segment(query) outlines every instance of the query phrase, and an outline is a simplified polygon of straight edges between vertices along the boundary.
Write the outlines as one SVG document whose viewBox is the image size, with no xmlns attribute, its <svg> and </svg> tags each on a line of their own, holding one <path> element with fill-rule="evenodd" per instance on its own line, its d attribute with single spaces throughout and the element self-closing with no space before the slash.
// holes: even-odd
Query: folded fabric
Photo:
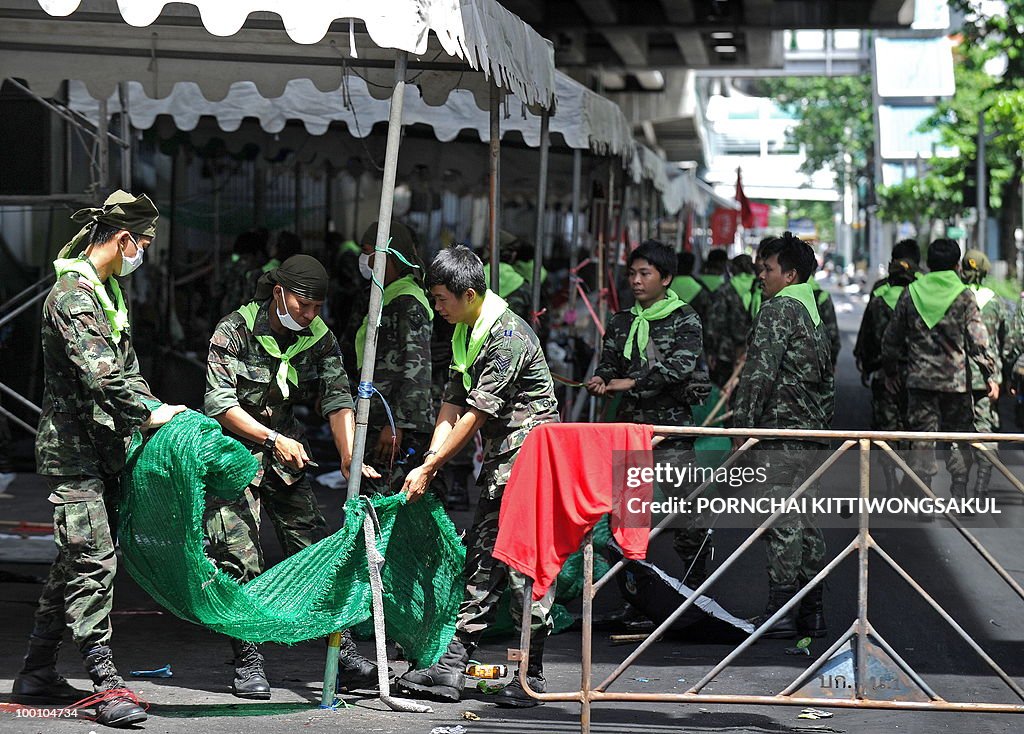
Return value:
<svg viewBox="0 0 1024 734">
<path fill-rule="evenodd" d="M 612 513 L 612 533 L 627 559 L 646 558 L 650 520 L 649 504 L 653 493 L 652 483 L 637 478 L 627 484 L 627 469 L 652 469 L 652 425 L 614 424 L 554 423 L 541 425 L 531 430 L 518 455 L 503 497 L 494 557 L 533 579 L 533 597 L 540 600 L 556 579 L 565 560 L 578 549 L 583 538 L 605 514 Z"/>
<path fill-rule="evenodd" d="M 229 500 L 240 495 L 257 471 L 257 459 L 236 440 L 223 435 L 217 422 L 190 410 L 174 418 L 145 443 L 133 446 L 125 476 L 119 530 L 124 565 L 133 577 L 156 601 L 183 619 L 236 638 L 256 642 L 296 643 L 360 624 L 371 617 L 371 594 L 362 525 L 368 511 L 378 520 L 377 549 L 385 558 L 382 574 L 387 632 L 419 666 L 433 664 L 447 647 L 454 633 L 456 612 L 462 599 L 465 549 L 442 507 L 432 498 L 407 506 L 403 495 L 354 498 L 345 504 L 341 530 L 279 563 L 243 585 L 214 565 L 205 553 L 202 521 L 207 491 Z"/>
</svg>

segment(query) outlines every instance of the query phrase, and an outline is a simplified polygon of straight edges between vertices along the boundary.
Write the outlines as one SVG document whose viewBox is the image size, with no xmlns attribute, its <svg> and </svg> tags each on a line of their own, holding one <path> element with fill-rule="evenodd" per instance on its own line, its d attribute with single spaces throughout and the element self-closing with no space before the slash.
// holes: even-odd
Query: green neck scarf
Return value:
<svg viewBox="0 0 1024 734">
<path fill-rule="evenodd" d="M 339 249 L 342 254 L 354 254 L 358 256 L 362 252 L 361 249 L 357 243 L 350 239 L 341 243 Z"/>
<path fill-rule="evenodd" d="M 815 327 L 821 323 L 821 320 L 813 290 L 810 284 L 806 283 L 799 283 L 787 286 L 778 292 L 775 297 L 782 297 L 791 298 L 801 303 L 807 311 Z"/>
<path fill-rule="evenodd" d="M 313 320 L 308 328 L 312 331 L 312 336 L 299 336 L 295 343 L 282 352 L 275 338 L 270 335 L 255 335 L 256 340 L 271 357 L 282 361 L 276 375 L 276 382 L 284 398 L 288 398 L 290 391 L 288 383 L 298 386 L 297 372 L 290 362 L 294 357 L 313 346 L 328 333 L 328 329 L 319 316 Z M 238 311 L 242 316 L 250 332 L 254 331 L 255 322 L 260 306 L 257 302 L 251 302 L 240 307 Z"/>
<path fill-rule="evenodd" d="M 734 275 L 730 278 L 730 283 L 741 299 L 745 310 L 749 312 L 751 305 L 752 293 L 752 289 L 755 277 L 753 274 L 742 272 Z"/>
<path fill-rule="evenodd" d="M 882 299 L 890 309 L 894 311 L 901 295 L 906 286 L 892 285 L 887 283 L 880 286 L 874 291 L 873 295 Z"/>
<path fill-rule="evenodd" d="M 127 307 L 117 281 L 114 277 L 110 277 L 107 282 L 114 297 L 112 300 L 104 284 L 99 278 L 98 274 L 90 261 L 84 258 L 56 259 L 53 264 L 58 279 L 67 273 L 73 272 L 77 273 L 91 284 L 99 302 L 110 324 L 112 337 L 115 344 L 119 343 L 122 333 L 128 325 L 128 314 Z"/>
<path fill-rule="evenodd" d="M 510 263 L 500 262 L 498 271 L 499 283 L 498 294 L 502 299 L 506 298 L 524 284 L 526 280 Z M 485 281 L 489 286 L 490 282 L 490 264 L 484 266 Z"/>
<path fill-rule="evenodd" d="M 428 323 L 432 318 L 432 309 L 423 290 L 412 275 L 407 275 L 394 281 L 383 289 L 382 308 L 387 307 L 395 298 L 405 295 L 412 296 L 422 305 L 426 312 Z M 362 369 L 364 351 L 368 326 L 368 314 L 363 320 L 355 336 L 355 341 L 357 368 Z"/>
<path fill-rule="evenodd" d="M 717 274 L 703 274 L 697 277 L 712 293 L 717 291 L 724 281 L 724 276 Z"/>
<path fill-rule="evenodd" d="M 668 290 L 665 297 L 645 309 L 636 302 L 630 310 L 634 317 L 627 338 L 624 350 L 624 358 L 632 359 L 634 337 L 639 351 L 641 362 L 647 362 L 646 350 L 650 335 L 650 322 L 665 318 L 676 310 L 686 305 L 673 291 Z"/>
<path fill-rule="evenodd" d="M 761 287 L 756 282 L 752 288 L 750 307 L 749 311 L 752 317 L 756 316 L 759 312 L 761 308 L 763 300 L 763 292 Z"/>
<path fill-rule="evenodd" d="M 279 259 L 275 258 L 270 260 L 262 266 L 261 270 L 264 274 L 281 266 L 281 262 Z"/>
<path fill-rule="evenodd" d="M 670 286 L 670 290 L 676 294 L 680 299 L 688 304 L 692 302 L 703 288 L 700 282 L 691 276 L 685 275 L 679 275 L 674 277 Z"/>
<path fill-rule="evenodd" d="M 468 328 L 465 323 L 457 323 L 452 339 L 453 362 L 450 367 L 453 371 L 461 373 L 464 387 L 468 391 L 472 389 L 472 379 L 469 373 L 469 369 L 478 356 L 493 326 L 502 316 L 508 308 L 507 301 L 488 289 L 484 294 L 481 312 L 470 332 L 467 347 L 467 334 Z"/>
<path fill-rule="evenodd" d="M 910 293 L 915 307 L 929 330 L 933 328 L 944 316 L 953 302 L 961 292 L 967 288 L 955 271 L 951 270 L 943 270 L 928 273 L 924 275 L 909 286 Z"/>
<path fill-rule="evenodd" d="M 534 266 L 534 260 L 522 260 L 513 264 L 514 270 L 522 276 L 526 282 L 532 283 Z M 548 278 L 548 272 L 542 265 L 541 270 L 541 281 L 542 283 Z M 498 275 L 501 276 L 500 270 Z"/>
<path fill-rule="evenodd" d="M 974 284 L 969 287 L 974 291 L 979 308 L 979 309 L 983 309 L 996 297 L 996 293 L 992 289 L 980 284 Z"/>
</svg>

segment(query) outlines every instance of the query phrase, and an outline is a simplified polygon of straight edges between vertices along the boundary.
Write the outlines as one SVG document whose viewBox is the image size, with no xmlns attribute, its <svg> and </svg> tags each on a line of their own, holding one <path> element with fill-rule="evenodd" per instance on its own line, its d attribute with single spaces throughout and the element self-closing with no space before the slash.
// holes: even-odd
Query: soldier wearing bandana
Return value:
<svg viewBox="0 0 1024 734">
<path fill-rule="evenodd" d="M 456 328 L 452 340 L 453 361 L 443 401 L 424 464 L 410 471 L 403 488 L 410 501 L 422 495 L 443 465 L 457 455 L 479 429 L 484 441 L 484 463 L 478 482 L 482 492 L 467 540 L 465 596 L 457 617 L 455 636 L 440 660 L 428 669 L 407 672 L 398 682 L 406 691 L 458 702 L 465 683 L 464 667 L 496 610 L 498 601 L 507 586 L 512 592 L 511 613 L 520 626 L 526 577 L 493 558 L 502 495 L 520 448 L 533 426 L 559 420 L 552 379 L 536 334 L 524 320 L 513 313 L 501 297 L 487 289 L 482 263 L 467 247 L 455 246 L 440 252 L 429 267 L 427 282 L 438 312 Z M 551 594 L 533 604 L 530 622 L 533 634 L 527 674 L 533 690 L 544 691 L 542 656 L 545 638 L 551 629 L 550 612 Z M 498 705 L 521 707 L 536 705 L 515 679 L 493 698 Z"/>
<path fill-rule="evenodd" d="M 218 567 L 243 583 L 263 572 L 264 560 L 259 538 L 261 507 L 266 509 L 285 554 L 290 556 L 324 537 L 327 525 L 315 500 L 305 469 L 312 459 L 302 426 L 293 413 L 296 403 L 310 403 L 329 424 L 345 476 L 349 472 L 354 434 L 354 405 L 338 342 L 319 316 L 327 291 L 327 272 L 316 259 L 299 253 L 260 277 L 254 299 L 220 320 L 211 339 L 204 411 L 261 458 L 260 470 L 241 498 L 232 502 L 209 498 L 204 520 L 210 557 Z M 272 694 L 263 669 L 263 657 L 254 643 L 232 639 L 235 661 L 234 695 L 244 698 L 267 699 Z M 339 659 L 339 688 L 357 688 L 376 683 L 376 666 L 359 654 L 351 635 L 345 634 Z M 380 477 L 370 466 L 363 466 L 366 476 Z"/>
<path fill-rule="evenodd" d="M 132 342 L 127 306 L 117 281 L 137 269 L 155 236 L 158 211 L 149 198 L 117 190 L 98 208 L 80 209 L 71 219 L 84 226 L 54 261 L 57 278 L 43 305 L 41 336 L 45 369 L 43 407 L 36 444 L 37 472 L 47 478 L 54 508 L 54 536 L 59 550 L 40 598 L 24 666 L 13 683 L 13 700 L 24 703 L 49 703 L 78 700 L 88 695 L 71 687 L 54 669 L 64 629 L 69 627 L 97 691 L 107 693 L 96 707 L 96 721 L 111 727 L 128 727 L 148 718 L 116 670 L 110 646 L 113 584 L 116 568 L 115 546 L 120 474 L 125 465 L 127 444 L 135 432 L 160 427 L 186 407 L 163 404 L 153 396 L 141 373 Z"/>
</svg>

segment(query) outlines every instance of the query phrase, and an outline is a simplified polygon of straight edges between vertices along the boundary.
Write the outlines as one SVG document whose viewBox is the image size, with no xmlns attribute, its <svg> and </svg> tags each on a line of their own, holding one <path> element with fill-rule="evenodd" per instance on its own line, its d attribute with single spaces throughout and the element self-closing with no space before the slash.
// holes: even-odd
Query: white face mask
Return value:
<svg viewBox="0 0 1024 734">
<path fill-rule="evenodd" d="M 361 253 L 358 260 L 358 264 L 360 275 L 367 280 L 372 280 L 372 269 L 369 263 L 369 259 L 370 255 L 367 253 Z"/>
<path fill-rule="evenodd" d="M 122 260 L 120 270 L 118 276 L 126 276 L 137 270 L 143 263 L 145 251 L 141 247 L 132 235 L 129 232 L 128 236 L 137 249 L 135 256 L 129 258 L 122 249 Z"/>
<path fill-rule="evenodd" d="M 301 331 L 304 327 L 294 320 L 288 310 L 286 299 L 284 297 L 284 291 L 282 287 L 281 294 L 281 299 L 284 306 L 284 312 L 277 310 L 275 303 L 275 309 L 278 317 L 283 326 L 293 331 Z"/>
</svg>

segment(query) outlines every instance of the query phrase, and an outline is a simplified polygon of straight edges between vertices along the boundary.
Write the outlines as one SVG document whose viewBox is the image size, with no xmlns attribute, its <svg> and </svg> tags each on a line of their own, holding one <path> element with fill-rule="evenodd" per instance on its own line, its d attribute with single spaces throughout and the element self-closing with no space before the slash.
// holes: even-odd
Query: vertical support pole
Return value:
<svg viewBox="0 0 1024 734">
<path fill-rule="evenodd" d="M 129 99 L 127 82 L 121 82 L 118 86 L 119 97 L 121 112 L 119 117 L 120 127 L 120 137 L 123 143 L 120 152 L 121 176 L 121 187 L 128 192 L 132 190 L 133 147 L 131 123 L 129 113 Z"/>
<path fill-rule="evenodd" d="M 375 248 L 380 254 L 386 249 L 390 238 L 394 191 L 401 134 L 408 56 L 406 52 L 398 52 L 395 63 L 395 82 L 391 98 L 382 186 Z M 370 290 L 366 340 L 358 393 L 354 445 L 347 499 L 358 498 L 361 484 L 361 472 L 367 439 L 369 406 L 371 397 L 378 333 L 378 318 L 382 307 L 383 291 L 373 284 Z M 334 702 L 340 634 L 336 632 L 329 636 L 321 702 L 321 708 L 331 708 Z M 373 273 L 376 283 L 384 283 L 387 258 L 381 254 L 374 257 Z"/>
<path fill-rule="evenodd" d="M 328 252 L 328 237 L 329 233 L 335 230 L 332 207 L 333 203 L 335 170 L 329 159 L 324 166 L 324 233 L 322 238 L 325 263 L 333 263 L 336 253 Z"/>
<path fill-rule="evenodd" d="M 590 530 L 584 539 L 583 572 L 583 594 L 581 656 L 581 704 L 580 727 L 581 734 L 590 734 L 591 716 L 591 705 L 590 694 L 592 686 L 591 673 L 592 668 L 593 616 L 593 609 L 594 587 L 593 581 L 594 559 L 593 534 Z"/>
<path fill-rule="evenodd" d="M 217 164 L 215 160 L 211 166 L 211 179 L 213 187 L 213 217 L 214 239 L 214 277 L 218 283 L 221 277 L 221 234 L 220 211 L 220 190 L 221 182 L 218 177 L 217 172 Z"/>
<path fill-rule="evenodd" d="M 109 139 L 108 135 L 109 127 L 108 101 L 106 97 L 101 97 L 98 101 L 97 146 L 97 185 L 100 198 L 105 198 L 109 183 Z"/>
<path fill-rule="evenodd" d="M 612 240 L 614 244 L 614 262 L 612 266 L 612 280 L 614 287 L 618 287 L 621 265 L 624 255 L 629 251 L 630 225 L 633 187 L 627 185 L 623 187 L 623 200 L 620 212 L 619 225 Z"/>
<path fill-rule="evenodd" d="M 294 208 L 294 232 L 301 240 L 302 236 L 302 212 L 303 202 L 302 179 L 302 167 L 300 162 L 296 161 L 293 174 L 294 180 L 293 200 Z"/>
<path fill-rule="evenodd" d="M 577 305 L 577 289 L 573 280 L 578 263 L 579 237 L 579 224 L 581 189 L 582 165 L 582 152 L 578 149 L 573 149 L 572 198 L 571 208 L 572 216 L 572 226 L 570 240 L 568 297 L 569 311 L 574 313 Z M 574 406 L 578 388 L 567 388 L 567 402 L 568 406 Z M 571 365 L 570 377 L 575 380 L 576 378 L 575 372 Z"/>
<path fill-rule="evenodd" d="M 535 315 L 540 311 L 541 277 L 543 261 L 546 209 L 548 174 L 549 142 L 549 110 L 543 109 L 541 117 L 540 162 L 537 202 L 537 217 L 535 231 L 535 249 L 533 267 L 532 298 L 532 311 Z"/>
<path fill-rule="evenodd" d="M 253 218 L 255 226 L 264 226 L 266 221 L 266 166 L 262 155 L 258 155 L 254 162 L 253 187 Z"/>
<path fill-rule="evenodd" d="M 977 157 L 977 227 L 976 248 L 987 254 L 987 200 L 988 190 L 986 162 L 986 144 L 987 146 L 984 117 L 985 112 L 983 109 L 978 116 Z"/>
<path fill-rule="evenodd" d="M 868 499 L 870 495 L 870 440 L 862 439 L 859 441 L 861 510 L 859 522 L 858 543 L 858 626 L 856 653 L 856 685 L 855 694 L 858 699 L 864 699 L 867 679 L 867 657 L 866 646 L 868 630 L 868 568 L 869 552 Z"/>
<path fill-rule="evenodd" d="M 500 159 L 500 107 L 501 97 L 496 81 L 492 78 L 490 87 L 489 114 L 490 129 L 489 152 L 489 244 L 490 280 L 489 287 L 494 293 L 499 293 L 499 238 L 498 233 L 500 228 L 499 193 Z"/>
</svg>

